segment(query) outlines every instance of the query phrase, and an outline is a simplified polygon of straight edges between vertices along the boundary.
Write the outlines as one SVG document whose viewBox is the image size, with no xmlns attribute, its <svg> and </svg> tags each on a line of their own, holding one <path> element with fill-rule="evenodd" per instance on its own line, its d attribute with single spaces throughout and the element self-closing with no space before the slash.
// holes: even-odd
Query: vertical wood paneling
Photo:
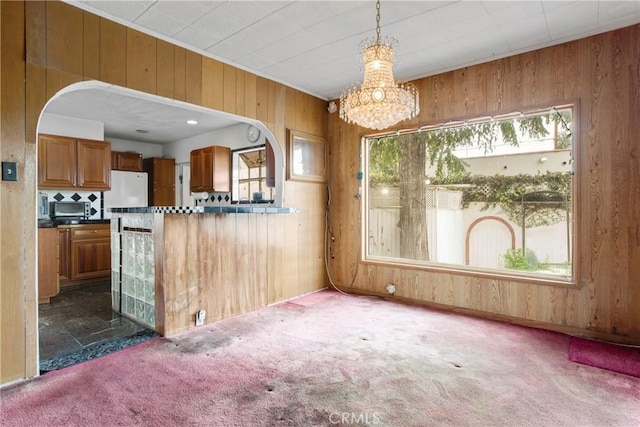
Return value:
<svg viewBox="0 0 640 427">
<path fill-rule="evenodd" d="M 178 316 L 179 324 L 187 328 L 195 322 L 195 316 L 198 310 L 205 308 L 200 306 L 200 295 L 202 287 L 202 279 L 207 276 L 200 276 L 200 263 L 206 255 L 201 252 L 201 246 L 199 243 L 199 234 L 201 230 L 201 216 L 191 215 L 186 215 L 186 229 L 183 235 L 187 239 L 186 255 L 183 259 L 185 276 L 182 282 L 176 282 L 176 287 L 184 288 L 186 292 L 184 296 L 186 303 L 186 309 Z M 200 262 L 188 262 L 188 260 L 196 260 Z"/>
<path fill-rule="evenodd" d="M 47 67 L 77 75 L 83 75 L 83 10 L 58 1 L 46 2 L 46 17 L 47 23 L 46 28 L 47 40 L 46 38 L 47 52 Z"/>
<path fill-rule="evenodd" d="M 26 286 L 24 290 L 25 298 L 25 317 L 24 321 L 25 325 L 25 359 L 26 377 L 34 376 L 39 373 L 38 356 L 38 322 L 28 320 L 32 319 L 36 319 L 38 312 L 38 305 L 37 290 L 36 286 Z M 22 175 L 24 190 L 24 205 L 28 212 L 36 212 L 36 187 L 26 183 L 37 182 L 37 175 L 36 160 L 37 158 L 35 138 L 30 139 L 24 138 L 28 141 L 25 145 L 25 157 Z M 31 226 L 34 215 L 33 213 L 25 218 L 25 223 L 23 239 L 20 247 L 27 253 L 27 242 L 33 241 L 37 241 L 37 231 L 35 227 Z M 25 264 L 25 282 L 31 284 L 37 283 L 35 257 L 31 257 Z"/>
<path fill-rule="evenodd" d="M 112 21 L 100 17 L 100 80 L 106 82 L 126 87 L 126 75 L 127 71 L 126 64 L 127 33 L 126 28 Z"/>
<path fill-rule="evenodd" d="M 27 63 L 33 64 L 45 67 L 47 66 L 46 57 L 47 44 L 46 41 L 46 2 L 42 1 L 30 1 L 25 3 L 25 24 L 27 29 L 26 34 L 26 59 Z"/>
<path fill-rule="evenodd" d="M 222 110 L 231 113 L 236 114 L 237 105 L 236 98 L 236 81 L 237 77 L 236 68 L 232 66 L 227 64 L 223 64 L 223 106 Z"/>
<path fill-rule="evenodd" d="M 630 144 L 628 151 L 627 163 L 624 167 L 630 169 L 629 178 L 631 183 L 635 183 L 629 190 L 629 222 L 625 225 L 628 231 L 629 241 L 627 256 L 629 260 L 629 268 L 625 286 L 628 290 L 627 311 L 628 315 L 627 319 L 621 319 L 621 324 L 627 327 L 620 332 L 625 332 L 631 336 L 640 336 L 640 294 L 640 286 L 629 286 L 640 278 L 640 262 L 633 261 L 640 259 L 640 184 L 640 150 L 637 144 L 640 139 L 640 127 L 636 122 L 640 108 L 640 61 L 631 60 L 628 67 L 629 73 L 629 107 L 627 111 L 627 123 L 636 123 L 636 126 L 629 126 L 629 138 Z M 640 58 L 640 26 L 634 26 L 629 29 L 630 37 L 629 47 L 631 52 L 630 58 Z"/>
<path fill-rule="evenodd" d="M 206 107 L 216 110 L 222 110 L 224 103 L 224 64 L 219 61 L 205 57 L 202 60 L 202 72 L 203 76 L 202 95 L 202 104 Z"/>
<path fill-rule="evenodd" d="M 241 116 L 245 116 L 245 75 L 248 73 L 243 70 L 237 68 L 236 73 L 236 91 L 235 95 L 236 101 L 236 114 Z"/>
<path fill-rule="evenodd" d="M 152 94 L 156 94 L 156 39 L 153 37 L 133 29 L 128 28 L 126 32 L 127 45 L 126 56 L 126 63 L 127 87 Z"/>
<path fill-rule="evenodd" d="M 637 279 L 640 274 L 640 241 L 639 214 L 640 186 L 638 144 L 640 129 L 636 122 L 640 114 L 640 25 L 620 30 L 419 80 L 415 85 L 425 89 L 419 123 L 433 123 L 459 117 L 521 109 L 531 105 L 550 104 L 563 100 L 578 101 L 578 114 L 574 117 L 575 161 L 576 178 L 574 191 L 577 246 L 575 268 L 579 286 L 567 287 L 544 285 L 531 282 L 456 275 L 403 268 L 401 273 L 392 266 L 359 266 L 364 272 L 358 276 L 352 287 L 363 292 L 383 293 L 386 281 L 399 280 L 398 296 L 433 304 L 444 304 L 454 309 L 467 309 L 493 317 L 505 316 L 512 321 L 611 339 L 640 341 L 640 295 Z M 330 246 L 335 258 L 331 262 L 331 275 L 337 283 L 349 285 L 357 264 L 352 254 L 359 251 L 360 236 L 359 207 L 353 199 L 355 183 L 353 176 L 359 157 L 358 142 L 362 129 L 346 124 L 331 114 L 328 123 L 331 189 L 330 228 L 337 241 Z"/>
<path fill-rule="evenodd" d="M 296 108 L 296 90 L 291 88 L 287 87 L 285 97 L 285 127 L 288 129 L 298 129 L 296 121 L 296 115 L 297 117 Z"/>
<path fill-rule="evenodd" d="M 284 276 L 283 271 L 286 259 L 284 244 L 285 239 L 281 238 L 286 234 L 285 224 L 292 219 L 288 216 L 276 215 L 274 216 L 268 216 L 268 222 L 269 226 L 266 228 L 268 245 L 267 270 L 267 297 L 268 304 L 272 304 L 283 299 Z"/>
<path fill-rule="evenodd" d="M 46 68 L 31 64 L 27 64 L 26 67 L 26 118 L 25 116 L 26 124 L 25 133 L 26 141 L 35 143 L 36 139 L 36 131 L 38 119 L 47 99 L 46 92 Z"/>
<path fill-rule="evenodd" d="M 187 268 L 188 240 L 183 237 L 187 234 L 188 215 L 166 215 L 164 219 L 163 244 L 164 257 L 163 261 L 162 286 L 164 295 L 165 315 L 165 334 L 175 333 L 185 329 L 190 324 L 188 315 L 189 311 L 188 287 L 185 283 L 187 276 Z"/>
<path fill-rule="evenodd" d="M 156 75 L 157 95 L 168 98 L 174 98 L 175 78 L 175 66 L 174 45 L 159 39 L 156 42 L 157 53 L 156 60 Z"/>
<path fill-rule="evenodd" d="M 84 12 L 83 17 L 83 36 L 83 73 L 85 79 L 93 79 L 98 80 L 100 77 L 100 18 L 97 16 L 87 12 Z"/>
<path fill-rule="evenodd" d="M 202 56 L 191 51 L 186 51 L 185 56 L 185 98 L 186 102 L 192 103 L 200 106 L 202 102 Z"/>
<path fill-rule="evenodd" d="M 176 100 L 185 101 L 186 99 L 186 50 L 183 48 L 175 45 L 174 50 L 174 57 L 175 61 L 174 66 L 174 96 Z"/>
<path fill-rule="evenodd" d="M 246 73 L 244 81 L 244 94 L 245 100 L 244 104 L 246 117 L 255 119 L 257 116 L 257 75 L 250 73 Z"/>
<path fill-rule="evenodd" d="M 266 124 L 268 123 L 268 108 L 269 104 L 268 95 L 268 83 L 267 79 L 258 76 L 256 84 L 256 118 Z"/>
<path fill-rule="evenodd" d="M 301 92 L 297 91 L 296 94 L 296 130 L 309 133 L 309 96 Z"/>
<path fill-rule="evenodd" d="M 155 303 L 155 330 L 163 336 L 165 333 L 166 291 L 164 282 L 165 276 L 164 271 L 165 265 L 164 260 L 166 255 L 164 249 L 164 220 L 165 216 L 162 214 L 154 214 L 153 222 L 154 224 L 153 236 L 154 248 L 154 259 L 155 279 L 154 283 Z"/>
<path fill-rule="evenodd" d="M 57 92 L 68 85 L 82 81 L 82 77 L 81 76 L 53 69 L 47 69 L 46 76 L 47 81 L 46 86 L 47 100 L 54 96 Z"/>
<path fill-rule="evenodd" d="M 25 292 L 25 282 L 26 270 L 30 268 L 35 270 L 34 256 L 26 257 L 26 246 L 29 242 L 25 238 L 26 221 L 35 222 L 35 209 L 29 212 L 25 210 L 34 203 L 27 203 L 25 199 L 25 188 L 26 182 L 23 178 L 17 181 L 0 181 L 0 205 L 2 212 L 0 227 L 0 253 L 2 257 L 0 261 L 2 286 L 0 286 L 0 331 L 2 338 L 0 342 L 0 382 L 5 383 L 22 378 L 30 374 L 33 368 L 26 366 L 28 355 L 26 335 L 29 328 L 26 317 Z M 25 47 L 25 5 L 21 2 L 0 2 L 0 27 L 2 43 L 0 58 L 2 65 L 0 72 L 0 137 L 0 155 L 3 161 L 13 161 L 18 163 L 18 177 L 25 166 L 24 120 L 25 102 L 25 67 L 24 63 Z"/>
</svg>

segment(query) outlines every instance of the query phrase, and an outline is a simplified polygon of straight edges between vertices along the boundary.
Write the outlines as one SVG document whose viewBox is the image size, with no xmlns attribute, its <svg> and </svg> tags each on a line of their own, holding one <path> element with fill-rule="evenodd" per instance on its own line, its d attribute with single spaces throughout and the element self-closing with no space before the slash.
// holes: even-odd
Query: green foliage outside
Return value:
<svg viewBox="0 0 640 427">
<path fill-rule="evenodd" d="M 544 138 L 549 136 L 548 126 L 552 124 L 555 131 L 556 147 L 560 149 L 571 148 L 571 117 L 568 111 L 551 110 L 547 113 L 505 120 L 489 121 L 427 131 L 418 134 L 425 146 L 427 163 L 435 169 L 435 176 L 430 183 L 436 185 L 469 184 L 463 190 L 463 207 L 468 207 L 471 202 L 485 202 L 484 210 L 498 206 L 512 222 L 529 227 L 554 224 L 566 218 L 571 192 L 571 174 L 567 172 L 552 172 L 507 176 L 498 174 L 493 176 L 471 175 L 467 173 L 468 163 L 455 155 L 455 150 L 464 147 L 479 147 L 488 155 L 497 143 L 505 143 L 511 146 L 519 146 L 518 135 L 526 135 L 531 138 Z M 400 159 L 406 154 L 402 152 L 400 142 L 404 135 L 393 135 L 369 140 L 369 187 L 398 187 L 400 183 Z M 530 197 L 524 204 L 523 197 Z"/>
<path fill-rule="evenodd" d="M 426 131 L 418 134 L 425 145 L 427 160 L 430 166 L 435 168 L 435 179 L 454 181 L 465 177 L 468 164 L 462 159 L 455 155 L 455 150 L 465 147 L 477 147 L 483 149 L 485 154 L 491 153 L 496 143 L 504 143 L 515 147 L 519 146 L 518 134 L 540 139 L 549 136 L 548 125 L 552 124 L 556 130 L 556 145 L 558 149 L 571 148 L 570 114 L 566 111 L 557 111 L 553 110 L 545 114 L 528 116 L 515 119 L 499 120 L 468 124 L 457 127 L 445 128 Z M 404 154 L 399 147 L 399 142 L 403 135 L 390 135 L 382 137 L 370 139 L 369 154 L 369 181 L 371 187 L 387 186 L 392 187 L 399 185 L 399 161 Z"/>
<path fill-rule="evenodd" d="M 504 261 L 504 265 L 506 269 L 515 270 L 521 270 L 525 271 L 534 270 L 537 268 L 537 261 L 534 265 L 532 262 L 534 258 L 535 260 L 535 255 L 527 257 L 522 249 L 510 249 L 503 255 Z M 532 253 L 532 251 L 528 250 L 526 251 Z"/>
</svg>

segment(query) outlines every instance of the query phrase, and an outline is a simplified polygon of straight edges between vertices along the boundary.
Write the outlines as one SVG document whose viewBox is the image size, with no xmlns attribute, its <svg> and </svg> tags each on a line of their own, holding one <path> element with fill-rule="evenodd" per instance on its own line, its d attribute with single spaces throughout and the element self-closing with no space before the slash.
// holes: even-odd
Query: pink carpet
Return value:
<svg viewBox="0 0 640 427">
<path fill-rule="evenodd" d="M 158 338 L 110 355 L 45 375 L 1 390 L 1 426 L 329 426 L 340 425 L 415 426 L 640 426 L 640 379 L 568 361 L 569 336 L 367 297 L 352 297 L 329 291 L 324 291 L 194 330 L 169 339 Z"/>
<path fill-rule="evenodd" d="M 575 337 L 571 337 L 569 352 L 569 360 L 579 363 L 596 367 L 637 377 L 640 377 L 640 348 L 620 345 Z"/>
</svg>

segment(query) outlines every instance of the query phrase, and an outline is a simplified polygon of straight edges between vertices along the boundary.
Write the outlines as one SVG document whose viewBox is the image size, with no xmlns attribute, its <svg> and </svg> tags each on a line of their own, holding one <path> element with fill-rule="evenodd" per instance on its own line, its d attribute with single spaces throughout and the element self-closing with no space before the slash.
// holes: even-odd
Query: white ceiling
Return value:
<svg viewBox="0 0 640 427">
<path fill-rule="evenodd" d="M 71 4 L 168 41 L 327 100 L 338 98 L 343 89 L 362 79 L 357 48 L 362 40 L 375 35 L 375 3 L 371 1 L 167 1 L 120 1 L 66 0 Z M 406 81 L 549 46 L 630 25 L 640 23 L 640 0 L 624 1 L 595 0 L 591 1 L 405 1 L 383 0 L 381 4 L 381 34 L 398 39 L 395 79 Z M 180 112 L 184 105 L 160 105 L 114 93 L 101 100 L 102 90 L 84 94 L 67 93 L 47 105 L 47 112 L 105 122 L 105 135 L 117 138 L 160 143 L 180 139 L 238 122 L 215 114 L 199 112 L 200 126 L 193 128 L 182 123 L 192 111 Z M 142 128 L 151 130 L 146 136 L 135 131 Z"/>
</svg>

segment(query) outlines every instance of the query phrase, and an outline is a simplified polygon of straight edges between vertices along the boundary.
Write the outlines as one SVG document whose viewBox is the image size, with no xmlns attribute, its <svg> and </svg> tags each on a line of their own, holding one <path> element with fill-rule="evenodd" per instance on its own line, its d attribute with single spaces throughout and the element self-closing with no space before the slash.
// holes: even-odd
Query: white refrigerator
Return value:
<svg viewBox="0 0 640 427">
<path fill-rule="evenodd" d="M 104 218 L 111 218 L 111 213 L 108 208 L 113 208 L 144 207 L 148 206 L 148 178 L 146 172 L 111 171 L 111 190 L 104 192 Z"/>
</svg>

